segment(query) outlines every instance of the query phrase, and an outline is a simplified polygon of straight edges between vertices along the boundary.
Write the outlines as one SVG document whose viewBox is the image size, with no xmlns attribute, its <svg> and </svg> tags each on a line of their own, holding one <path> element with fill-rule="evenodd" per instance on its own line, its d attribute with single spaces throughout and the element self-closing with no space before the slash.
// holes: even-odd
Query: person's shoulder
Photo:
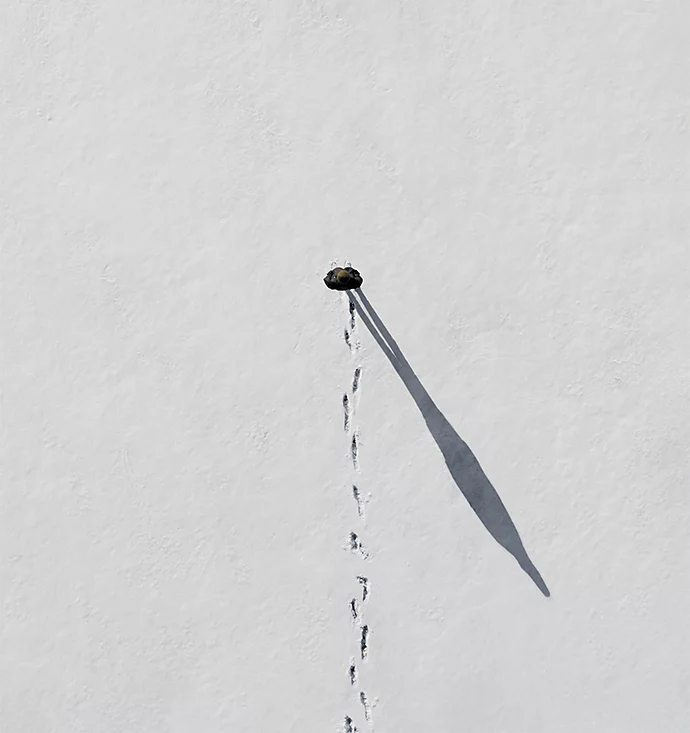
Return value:
<svg viewBox="0 0 690 733">
<path fill-rule="evenodd" d="M 363 281 L 360 272 L 354 268 L 349 267 L 345 269 L 347 269 L 350 275 L 357 285 L 357 286 L 361 285 Z"/>
</svg>

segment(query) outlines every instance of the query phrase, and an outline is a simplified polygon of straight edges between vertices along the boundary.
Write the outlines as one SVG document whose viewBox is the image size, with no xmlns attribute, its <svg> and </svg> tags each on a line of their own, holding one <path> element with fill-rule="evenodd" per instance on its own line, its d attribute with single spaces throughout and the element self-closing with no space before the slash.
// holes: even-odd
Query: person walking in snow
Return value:
<svg viewBox="0 0 690 733">
<path fill-rule="evenodd" d="M 337 267 L 328 272 L 324 279 L 325 284 L 329 289 L 343 291 L 355 289 L 361 287 L 363 281 L 359 271 L 351 267 L 342 268 Z"/>
</svg>

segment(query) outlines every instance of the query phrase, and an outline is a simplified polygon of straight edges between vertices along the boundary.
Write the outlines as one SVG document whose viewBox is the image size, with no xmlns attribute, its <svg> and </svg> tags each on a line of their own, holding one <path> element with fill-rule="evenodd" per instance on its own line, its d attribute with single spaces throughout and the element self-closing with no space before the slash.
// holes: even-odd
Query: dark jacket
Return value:
<svg viewBox="0 0 690 733">
<path fill-rule="evenodd" d="M 325 284 L 329 289 L 343 291 L 360 288 L 363 281 L 359 271 L 351 267 L 342 268 L 337 267 L 328 272 L 324 279 Z"/>
</svg>

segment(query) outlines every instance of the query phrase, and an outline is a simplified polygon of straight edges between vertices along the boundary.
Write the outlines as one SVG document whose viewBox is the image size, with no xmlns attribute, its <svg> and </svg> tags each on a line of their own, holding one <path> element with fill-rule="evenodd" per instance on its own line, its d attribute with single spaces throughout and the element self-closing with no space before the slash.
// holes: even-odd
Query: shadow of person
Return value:
<svg viewBox="0 0 690 733">
<path fill-rule="evenodd" d="M 549 597 L 550 593 L 539 572 L 528 556 L 517 530 L 497 492 L 483 471 L 477 459 L 434 402 L 408 363 L 397 344 L 364 294 L 361 289 L 347 293 L 359 316 L 387 357 L 407 388 L 418 407 L 434 440 L 440 449 L 452 478 L 481 522 L 496 541 L 511 554 L 544 595 Z"/>
</svg>

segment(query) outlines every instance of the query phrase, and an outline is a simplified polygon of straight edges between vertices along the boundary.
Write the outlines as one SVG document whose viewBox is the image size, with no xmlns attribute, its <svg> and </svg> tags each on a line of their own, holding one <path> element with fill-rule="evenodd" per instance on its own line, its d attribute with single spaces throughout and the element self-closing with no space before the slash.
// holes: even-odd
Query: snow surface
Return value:
<svg viewBox="0 0 690 733">
<path fill-rule="evenodd" d="M 1 174 L 0 730 L 10 733 L 334 733 L 347 727 L 379 733 L 673 733 L 690 727 L 689 305 L 688 194 L 690 190 L 688 4 L 679 0 L 472 2 L 289 0 L 8 1 L 0 4 Z M 328 291 L 321 280 L 331 265 L 349 262 L 361 271 L 369 305 L 351 328 L 348 295 Z"/>
</svg>

